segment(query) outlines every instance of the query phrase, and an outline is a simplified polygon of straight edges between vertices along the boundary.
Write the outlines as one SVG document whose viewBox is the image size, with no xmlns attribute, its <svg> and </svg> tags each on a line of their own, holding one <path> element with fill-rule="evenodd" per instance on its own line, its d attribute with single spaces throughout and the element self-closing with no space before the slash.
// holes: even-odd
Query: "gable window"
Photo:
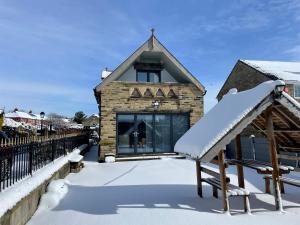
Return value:
<svg viewBox="0 0 300 225">
<path fill-rule="evenodd" d="M 136 81 L 139 82 L 148 82 L 157 83 L 161 82 L 161 75 L 159 71 L 151 71 L 137 70 Z"/>
<path fill-rule="evenodd" d="M 294 98 L 295 98 L 299 99 L 300 97 L 300 85 L 298 84 L 296 85 L 295 83 L 294 88 Z"/>
</svg>

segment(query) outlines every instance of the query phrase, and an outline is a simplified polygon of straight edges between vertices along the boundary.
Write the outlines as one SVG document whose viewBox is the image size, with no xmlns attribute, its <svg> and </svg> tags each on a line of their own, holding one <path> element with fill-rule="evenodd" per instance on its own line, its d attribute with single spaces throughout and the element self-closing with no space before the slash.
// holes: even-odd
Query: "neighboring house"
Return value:
<svg viewBox="0 0 300 225">
<path fill-rule="evenodd" d="M 14 121 L 31 125 L 35 127 L 36 127 L 40 126 L 41 122 L 42 119 L 41 119 L 39 114 L 35 114 L 31 112 L 33 111 L 26 112 L 15 109 L 13 112 L 6 113 L 5 116 L 7 118 L 13 119 Z M 43 124 L 46 125 L 48 124 L 46 115 L 43 119 Z"/>
<path fill-rule="evenodd" d="M 270 80 L 275 80 L 280 79 L 285 81 L 287 87 L 285 91 L 291 96 L 295 98 L 296 100 L 300 101 L 300 62 L 292 62 L 270 61 L 265 61 L 243 60 L 238 60 L 222 87 L 217 96 L 219 102 L 222 96 L 228 92 L 231 88 L 236 88 L 240 91 L 250 89 L 265 81 Z"/>
<path fill-rule="evenodd" d="M 223 95 L 227 93 L 231 88 L 237 88 L 238 91 L 242 91 L 250 89 L 265 81 L 282 79 L 286 84 L 285 92 L 286 92 L 300 103 L 300 62 L 265 61 L 243 60 L 238 60 L 222 87 L 217 96 L 218 101 L 222 100 Z M 254 158 L 253 153 L 254 149 L 256 150 L 255 155 L 256 159 L 263 161 L 268 161 L 269 159 L 268 155 L 265 150 L 268 148 L 268 142 L 263 136 L 250 126 L 242 132 L 242 138 L 243 154 L 245 158 Z M 234 157 L 234 141 L 227 146 L 227 157 Z"/>
<path fill-rule="evenodd" d="M 97 114 L 92 114 L 92 115 L 85 119 L 82 124 L 84 125 L 82 126 L 89 127 L 99 127 L 99 115 Z"/>
<path fill-rule="evenodd" d="M 150 38 L 113 71 L 106 70 L 102 72 L 103 80 L 94 90 L 96 99 L 99 106 L 100 126 L 99 162 L 104 160 L 105 155 L 111 153 L 115 154 L 119 157 L 126 155 L 150 154 L 165 153 L 173 153 L 175 143 L 189 128 L 202 117 L 204 111 L 203 107 L 203 97 L 206 92 L 204 87 L 152 34 Z"/>
</svg>

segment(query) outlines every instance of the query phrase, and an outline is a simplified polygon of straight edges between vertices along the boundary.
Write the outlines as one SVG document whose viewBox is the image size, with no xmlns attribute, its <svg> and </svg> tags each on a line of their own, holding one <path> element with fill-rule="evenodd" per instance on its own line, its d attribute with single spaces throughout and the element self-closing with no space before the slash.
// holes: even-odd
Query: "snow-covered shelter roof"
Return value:
<svg viewBox="0 0 300 225">
<path fill-rule="evenodd" d="M 293 127 L 289 125 L 291 121 L 286 121 L 286 117 L 296 121 L 295 124 L 299 123 L 299 129 L 290 131 L 289 133 L 277 133 L 276 140 L 279 145 L 283 149 L 291 145 L 295 146 L 295 142 L 300 145 L 300 105 L 294 99 L 284 92 L 278 97 L 275 96 L 277 86 L 281 86 L 286 83 L 280 80 L 274 81 L 267 81 L 250 90 L 237 93 L 237 91 L 231 89 L 228 94 L 224 95 L 221 101 L 214 107 L 177 141 L 175 147 L 175 151 L 203 161 L 209 162 L 217 155 L 220 150 L 225 149 L 228 144 L 250 124 L 254 126 L 258 130 L 265 134 L 265 124 L 264 117 L 260 115 L 271 105 L 277 105 L 274 111 L 274 123 L 277 127 L 281 127 L 283 132 L 286 129 L 292 129 Z"/>
<path fill-rule="evenodd" d="M 239 60 L 250 66 L 263 73 L 268 76 L 274 76 L 279 79 L 281 79 L 287 81 L 300 81 L 300 62 L 293 62 L 273 61 L 265 61 L 245 60 Z"/>
</svg>

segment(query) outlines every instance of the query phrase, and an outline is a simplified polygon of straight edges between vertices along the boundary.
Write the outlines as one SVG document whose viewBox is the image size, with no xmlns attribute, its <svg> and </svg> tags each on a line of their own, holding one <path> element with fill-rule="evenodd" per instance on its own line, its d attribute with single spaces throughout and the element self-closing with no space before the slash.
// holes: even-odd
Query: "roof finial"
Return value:
<svg viewBox="0 0 300 225">
<path fill-rule="evenodd" d="M 156 29 L 152 28 L 151 28 L 150 32 L 151 30 L 151 35 L 154 36 L 154 32 L 155 30 Z"/>
</svg>

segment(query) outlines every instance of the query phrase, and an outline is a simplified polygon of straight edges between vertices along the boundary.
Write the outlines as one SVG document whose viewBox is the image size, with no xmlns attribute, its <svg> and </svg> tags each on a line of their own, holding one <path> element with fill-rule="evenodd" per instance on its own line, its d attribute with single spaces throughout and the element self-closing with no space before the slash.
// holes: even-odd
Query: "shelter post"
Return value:
<svg viewBox="0 0 300 225">
<path fill-rule="evenodd" d="M 225 212 L 229 212 L 229 204 L 227 192 L 226 172 L 225 158 L 225 154 L 223 148 L 218 154 L 219 165 L 220 177 L 221 185 L 222 189 L 223 201 L 223 207 Z"/>
<path fill-rule="evenodd" d="M 276 141 L 274 135 L 274 129 L 272 117 L 272 106 L 266 110 L 266 122 L 267 136 L 269 144 L 269 152 L 272 165 L 273 169 L 272 173 L 273 189 L 273 190 L 275 201 L 276 210 L 280 210 L 281 211 L 283 210 L 280 189 L 279 183 L 280 185 L 279 171 L 278 160 L 276 148 Z"/>
<path fill-rule="evenodd" d="M 235 139 L 236 158 L 237 160 L 241 160 L 243 159 L 242 156 L 241 137 L 240 134 L 238 134 Z M 244 188 L 245 188 L 244 178 L 244 174 L 243 167 L 241 164 L 237 164 L 236 167 L 237 167 L 238 183 L 239 187 Z M 247 212 L 248 208 L 248 200 L 246 196 L 244 196 L 244 211 Z"/>
<path fill-rule="evenodd" d="M 236 157 L 237 160 L 242 160 L 242 155 L 241 142 L 241 138 L 239 133 L 236 137 L 235 141 Z M 243 166 L 239 164 L 237 164 L 237 168 L 238 180 L 239 187 L 244 188 L 245 188 L 244 179 L 244 177 Z"/>
<path fill-rule="evenodd" d="M 202 197 L 203 197 L 202 192 L 202 186 L 201 171 L 200 162 L 197 158 L 196 163 L 196 167 L 197 183 L 197 191 L 199 196 Z"/>
</svg>

